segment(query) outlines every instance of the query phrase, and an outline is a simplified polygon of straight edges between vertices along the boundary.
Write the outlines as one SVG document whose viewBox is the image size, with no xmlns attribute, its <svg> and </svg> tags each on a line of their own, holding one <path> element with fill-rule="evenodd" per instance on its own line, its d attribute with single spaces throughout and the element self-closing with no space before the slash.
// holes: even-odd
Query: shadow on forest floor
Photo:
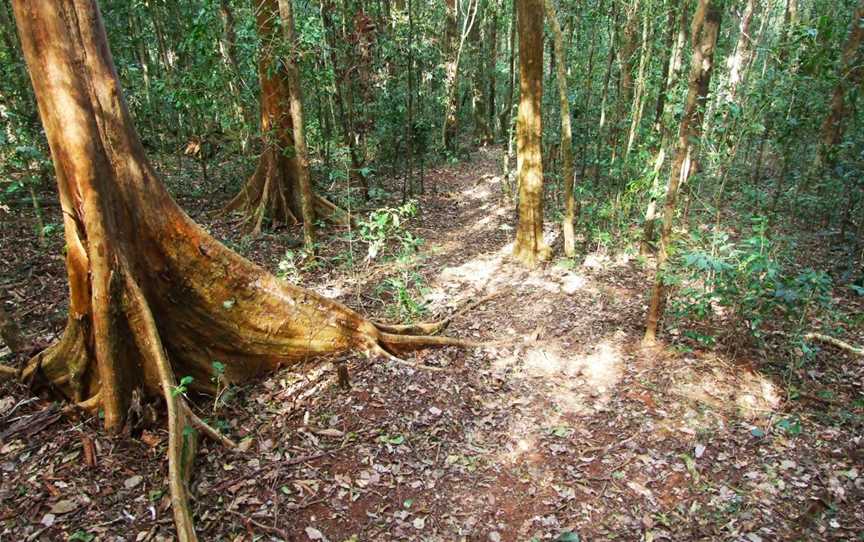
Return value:
<svg viewBox="0 0 864 542">
<path fill-rule="evenodd" d="M 204 442 L 194 483 L 196 521 L 202 540 L 550 540 L 572 531 L 587 540 L 705 540 L 852 539 L 864 533 L 864 510 L 860 508 L 864 478 L 861 405 L 843 404 L 826 396 L 790 403 L 783 383 L 754 370 L 749 360 L 730 360 L 710 351 L 685 353 L 639 347 L 649 272 L 629 257 L 590 253 L 575 264 L 552 263 L 537 271 L 526 271 L 508 260 L 516 213 L 502 201 L 494 150 L 479 150 L 470 162 L 439 167 L 429 172 L 438 191 L 420 198 L 422 214 L 407 227 L 426 241 L 408 267 L 423 278 L 428 314 L 443 314 L 466 299 L 500 293 L 451 324 L 448 334 L 497 343 L 481 350 L 420 350 L 412 361 L 448 369 L 432 372 L 359 357 L 348 359 L 353 388 L 339 390 L 331 363 L 303 372 L 285 370 L 243 388 L 232 389 L 215 414 L 205 398 L 199 406 L 209 418 L 223 421 L 230 434 L 242 442 L 243 453 L 231 453 Z M 0 445 L 0 539 L 54 539 L 80 531 L 110 539 L 169 540 L 173 529 L 166 486 L 165 433 L 157 424 L 131 440 L 103 435 L 93 420 L 78 423 L 62 420 Z M 391 262 L 351 270 L 332 268 L 312 270 L 299 277 L 303 285 L 333 296 L 377 318 L 387 318 L 380 301 L 371 295 L 383 280 L 403 270 Z M 19 312 L 41 294 L 39 314 L 63 314 L 63 269 L 54 256 L 40 256 L 28 267 L 20 260 L 13 276 L 21 278 Z M 29 401 L 25 389 L 0 387 L 0 429 L 45 409 L 43 401 Z M 842 374 L 850 396 L 861 398 L 862 368 L 851 359 L 825 354 L 816 372 Z M 285 250 L 276 235 L 245 243 L 236 236 L 233 245 L 273 271 Z M 26 225 L 6 229 L 3 241 L 27 238 Z M 322 250 L 327 258 L 344 249 L 344 241 L 334 238 Z M 212 232 L 227 238 L 232 230 L 223 223 L 211 223 Z"/>
</svg>

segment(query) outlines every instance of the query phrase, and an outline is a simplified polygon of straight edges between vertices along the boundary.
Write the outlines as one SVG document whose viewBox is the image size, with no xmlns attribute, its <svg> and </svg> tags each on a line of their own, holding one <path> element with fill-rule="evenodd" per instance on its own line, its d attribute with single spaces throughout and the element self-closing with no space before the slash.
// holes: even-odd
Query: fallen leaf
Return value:
<svg viewBox="0 0 864 542">
<path fill-rule="evenodd" d="M 305 530 L 307 537 L 311 540 L 325 540 L 324 535 L 318 529 L 311 527 L 306 527 Z"/>
<path fill-rule="evenodd" d="M 77 509 L 78 505 L 75 501 L 69 500 L 61 500 L 56 503 L 51 507 L 50 512 L 54 514 L 65 514 L 73 511 Z"/>
<path fill-rule="evenodd" d="M 124 487 L 127 489 L 132 489 L 138 486 L 143 480 L 142 476 L 138 475 L 133 476 L 128 478 L 124 481 Z"/>
</svg>

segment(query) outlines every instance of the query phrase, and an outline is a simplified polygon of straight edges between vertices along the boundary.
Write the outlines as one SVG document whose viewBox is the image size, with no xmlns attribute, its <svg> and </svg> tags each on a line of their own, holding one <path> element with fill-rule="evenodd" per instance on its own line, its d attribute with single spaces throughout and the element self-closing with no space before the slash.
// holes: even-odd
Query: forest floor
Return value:
<svg viewBox="0 0 864 542">
<path fill-rule="evenodd" d="M 396 261 L 365 260 L 366 246 L 350 246 L 336 234 L 323 242 L 324 265 L 313 269 L 280 268 L 289 278 L 379 319 L 388 320 L 404 291 L 425 301 L 424 320 L 447 314 L 468 300 L 496 295 L 453 321 L 446 334 L 493 343 L 489 348 L 421 350 L 409 359 L 445 370 L 436 372 L 357 356 L 347 358 L 352 388 L 339 388 L 333 363 L 283 370 L 259 382 L 230 388 L 219 405 L 204 397 L 196 403 L 203 416 L 221 421 L 242 450 L 232 452 L 203 441 L 193 484 L 193 507 L 201 540 L 453 541 L 602 540 L 864 540 L 864 400 L 864 365 L 843 352 L 826 348 L 817 355 L 793 401 L 782 375 L 765 370 L 745 348 L 733 358 L 711 350 L 639 347 L 651 266 L 623 254 L 588 251 L 573 262 L 558 260 L 532 272 L 508 261 L 515 220 L 514 208 L 502 198 L 496 150 L 480 150 L 464 163 L 438 166 L 428 172 L 426 195 L 419 197 L 421 213 L 403 226 L 424 241 L 413 257 Z M 70 420 L 20 386 L 5 384 L 0 390 L 0 540 L 169 540 L 174 532 L 167 491 L 166 433 L 161 422 L 133 430 L 134 438 L 102 434 L 97 419 Z M 0 278 L 14 313 L 39 349 L 63 329 L 66 290 L 60 233 L 50 234 L 46 249 L 39 249 L 31 211 L 3 217 Z M 276 272 L 285 260 L 285 234 L 243 239 L 234 225 L 195 208 L 206 204 L 211 212 L 220 198 L 180 199 L 191 215 L 246 256 Z M 59 208 L 45 207 L 46 221 L 59 222 Z M 356 249 L 354 267 L 334 264 Z"/>
</svg>

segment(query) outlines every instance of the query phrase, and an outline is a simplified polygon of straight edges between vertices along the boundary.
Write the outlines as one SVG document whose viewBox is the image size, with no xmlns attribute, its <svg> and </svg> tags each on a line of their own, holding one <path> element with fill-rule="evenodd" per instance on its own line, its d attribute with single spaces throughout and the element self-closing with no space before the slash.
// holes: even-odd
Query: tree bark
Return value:
<svg viewBox="0 0 864 542">
<path fill-rule="evenodd" d="M 285 36 L 290 52 L 284 63 L 290 97 L 290 110 L 292 119 L 294 147 L 294 156 L 297 166 L 297 183 L 300 194 L 300 204 L 303 223 L 305 249 L 309 253 L 314 253 L 315 247 L 315 216 L 313 195 L 309 170 L 309 162 L 305 134 L 303 105 L 299 71 L 298 67 L 299 55 L 295 31 L 292 0 L 278 0 L 279 10 Z"/>
<path fill-rule="evenodd" d="M 279 12 L 277 0 L 251 0 L 256 19 L 256 27 L 261 43 L 258 62 L 260 85 L 260 125 L 263 150 L 255 170 L 242 189 L 226 206 L 226 211 L 240 211 L 252 232 L 257 235 L 261 231 L 265 218 L 269 218 L 273 225 L 297 223 L 302 215 L 299 184 L 300 166 L 294 154 L 294 124 L 292 120 L 290 90 L 286 71 L 275 54 L 280 40 L 277 23 Z"/>
<path fill-rule="evenodd" d="M 687 96 L 678 134 L 677 153 L 673 162 L 667 187 L 662 220 L 660 242 L 656 263 L 656 270 L 646 322 L 646 330 L 643 340 L 647 345 L 655 342 L 667 294 L 664 278 L 668 256 L 668 250 L 672 240 L 672 228 L 679 186 L 687 181 L 690 171 L 691 162 L 695 158 L 698 142 L 701 136 L 704 103 L 708 93 L 713 65 L 713 58 L 720 25 L 722 0 L 699 0 L 691 31 L 692 54 Z"/>
<path fill-rule="evenodd" d="M 726 98 L 727 102 L 735 102 L 738 88 L 744 78 L 745 72 L 750 63 L 753 51 L 753 47 L 754 41 L 750 34 L 750 26 L 755 13 L 756 5 L 755 0 L 748 0 L 741 17 L 739 27 L 739 33 L 734 52 L 727 61 L 729 72 L 728 84 L 726 90 Z"/>
<path fill-rule="evenodd" d="M 853 15 L 848 37 L 844 46 L 838 69 L 838 80 L 832 95 L 829 112 L 822 126 L 822 142 L 819 153 L 819 164 L 828 164 L 832 162 L 835 148 L 842 141 L 847 113 L 846 95 L 849 90 L 859 86 L 864 78 L 864 67 L 862 63 L 864 59 L 864 48 L 861 43 L 864 38 L 864 0 L 860 0 L 858 5 Z"/>
<path fill-rule="evenodd" d="M 519 69 L 520 97 L 517 121 L 517 165 L 519 180 L 518 222 L 513 253 L 515 258 L 528 267 L 534 267 L 540 262 L 549 258 L 551 252 L 543 238 L 543 176 L 542 153 L 542 115 L 541 111 L 543 68 L 543 0 L 517 0 L 519 51 Z"/>
<path fill-rule="evenodd" d="M 561 135 L 562 173 L 565 211 L 562 223 L 562 229 L 564 241 L 564 252 L 567 257 L 573 257 L 575 253 L 574 211 L 575 205 L 573 194 L 574 182 L 574 161 L 572 143 L 571 115 L 570 111 L 567 84 L 566 54 L 564 49 L 563 36 L 554 8 L 550 0 L 545 0 L 544 5 L 546 14 L 552 33 L 554 46 L 558 59 L 556 67 L 559 96 L 561 123 Z"/>
</svg>

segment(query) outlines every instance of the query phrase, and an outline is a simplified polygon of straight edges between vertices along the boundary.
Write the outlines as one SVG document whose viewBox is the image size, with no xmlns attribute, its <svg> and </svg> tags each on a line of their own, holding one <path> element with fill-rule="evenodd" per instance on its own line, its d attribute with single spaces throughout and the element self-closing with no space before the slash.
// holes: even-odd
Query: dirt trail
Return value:
<svg viewBox="0 0 864 542">
<path fill-rule="evenodd" d="M 228 403 L 210 418 L 231 420 L 228 431 L 243 443 L 244 453 L 232 454 L 204 443 L 194 488 L 196 521 L 203 540 L 289 539 L 294 540 L 474 540 L 478 541 L 575 540 L 566 533 L 577 533 L 585 540 L 714 540 L 843 539 L 864 529 L 861 507 L 862 436 L 845 435 L 835 425 L 804 411 L 795 415 L 806 429 L 795 434 L 776 425 L 791 416 L 783 410 L 781 385 L 763 375 L 706 353 L 643 352 L 638 346 L 644 310 L 645 271 L 628 257 L 589 253 L 576 264 L 557 262 L 530 272 L 508 262 L 515 212 L 501 200 L 495 150 L 480 150 L 470 162 L 439 167 L 428 173 L 435 192 L 421 198 L 422 217 L 408 226 L 426 240 L 416 261 L 428 287 L 429 311 L 444 314 L 461 300 L 500 291 L 500 295 L 453 322 L 447 334 L 479 340 L 508 340 L 507 344 L 469 351 L 450 349 L 420 351 L 411 361 L 448 369 L 434 373 L 380 360 L 348 359 L 353 388 L 339 390 L 331 363 L 308 373 L 281 372 L 244 389 L 231 389 Z M 152 540 L 170 536 L 171 518 L 165 494 L 164 431 L 145 428 L 137 440 L 111 439 L 98 432 L 98 424 L 55 421 L 56 425 L 19 441 L 1 442 L 0 541 L 40 532 L 50 540 L 81 530 L 106 539 Z M 337 293 L 350 304 L 384 275 L 358 282 L 356 274 L 323 273 L 317 289 Z M 35 415 L 46 405 L 30 402 L 7 414 L 26 394 L 0 389 L 0 431 L 21 415 Z M 374 314 L 376 303 L 363 307 Z"/>
</svg>

